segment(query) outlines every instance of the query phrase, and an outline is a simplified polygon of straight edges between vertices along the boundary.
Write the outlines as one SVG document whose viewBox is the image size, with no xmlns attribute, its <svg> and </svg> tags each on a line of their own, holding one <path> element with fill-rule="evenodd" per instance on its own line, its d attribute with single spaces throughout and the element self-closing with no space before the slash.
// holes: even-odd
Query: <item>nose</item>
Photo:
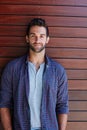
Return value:
<svg viewBox="0 0 87 130">
<path fill-rule="evenodd" d="M 40 41 L 40 39 L 37 35 L 36 40 L 36 42 L 39 43 Z"/>
</svg>

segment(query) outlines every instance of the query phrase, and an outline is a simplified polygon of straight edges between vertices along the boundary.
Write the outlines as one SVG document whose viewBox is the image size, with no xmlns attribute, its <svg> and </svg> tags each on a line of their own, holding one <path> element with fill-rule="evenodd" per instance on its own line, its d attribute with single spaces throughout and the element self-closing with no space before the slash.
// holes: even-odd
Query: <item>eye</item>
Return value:
<svg viewBox="0 0 87 130">
<path fill-rule="evenodd" d="M 46 35 L 41 35 L 40 38 L 44 38 L 45 36 Z"/>
<path fill-rule="evenodd" d="M 34 34 L 30 34 L 31 39 L 32 37 L 36 37 L 35 36 Z"/>
</svg>

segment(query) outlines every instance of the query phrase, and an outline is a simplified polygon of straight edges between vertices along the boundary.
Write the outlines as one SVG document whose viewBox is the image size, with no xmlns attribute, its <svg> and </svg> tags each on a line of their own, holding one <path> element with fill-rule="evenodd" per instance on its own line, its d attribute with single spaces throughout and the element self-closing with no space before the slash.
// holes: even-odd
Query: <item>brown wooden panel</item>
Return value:
<svg viewBox="0 0 87 130">
<path fill-rule="evenodd" d="M 51 38 L 49 44 L 46 45 L 49 47 L 65 47 L 78 48 L 87 48 L 87 39 L 85 38 Z"/>
<path fill-rule="evenodd" d="M 69 5 L 82 6 L 80 5 L 85 6 L 87 5 L 87 1 L 85 0 L 68 0 L 64 1 L 60 0 L 56 0 L 57 3 L 61 5 Z"/>
<path fill-rule="evenodd" d="M 70 48 L 87 48 L 87 38 L 52 38 L 51 36 L 49 43 L 48 45 L 47 43 L 47 47 L 62 47 L 65 48 L 63 47 L 67 48 L 65 47 Z M 2 36 L 4 37 L 0 36 L 0 47 L 2 47 L 9 46 L 7 47 L 12 46 L 26 46 L 25 37 L 16 37 L 14 36 L 15 37 L 11 36 L 7 37 L 9 36 Z"/>
<path fill-rule="evenodd" d="M 87 101 L 87 91 L 86 90 L 82 91 L 84 90 L 78 90 L 80 91 L 73 90 L 75 91 L 69 91 L 69 100 L 72 101 Z"/>
<path fill-rule="evenodd" d="M 25 47 L 26 46 L 25 37 L 16 37 L 8 36 L 10 37 L 6 36 L 7 37 L 1 36 L 0 39 L 0 47 L 9 47 L 10 46 L 15 47 L 16 46 L 21 47 L 21 46 Z"/>
<path fill-rule="evenodd" d="M 69 109 L 71 110 L 78 111 L 76 110 L 81 111 L 87 111 L 87 101 L 69 101 Z"/>
<path fill-rule="evenodd" d="M 38 1 L 40 0 L 32 0 L 34 1 L 30 0 L 14 0 L 16 1 L 8 0 L 0 0 L 1 5 L 2 3 L 11 4 L 35 4 L 36 5 L 37 4 L 44 5 L 42 4 L 46 5 L 50 4 L 48 5 L 72 5 L 79 6 L 77 5 L 87 6 L 87 1 L 85 0 L 72 0 L 74 1 L 70 0 L 63 1 L 61 0 L 51 0 L 51 3 L 50 0 Z"/>
<path fill-rule="evenodd" d="M 87 130 L 87 122 L 68 122 L 67 127 L 67 129 L 65 130 Z"/>
<path fill-rule="evenodd" d="M 1 4 L 0 7 L 0 14 L 14 14 L 19 15 L 17 14 L 28 15 L 52 15 L 56 16 L 54 15 L 59 16 L 80 16 L 84 17 L 82 16 L 87 16 L 87 8 L 85 7 L 78 7 L 70 6 L 72 7 L 66 6 L 46 6 L 34 5 L 36 6 L 30 5 L 15 5 L 17 6 L 13 5 L 7 5 Z"/>
<path fill-rule="evenodd" d="M 42 4 L 46 5 L 50 4 L 48 5 L 55 5 L 59 4 L 59 2 L 55 0 L 51 0 L 51 3 L 50 0 L 38 1 L 40 0 L 32 0 L 34 1 L 30 0 L 14 0 L 16 1 L 8 0 L 0 0 L 0 3 L 9 4 L 34 4 L 32 5 L 36 4 L 35 5 L 37 4 L 44 5 Z"/>
<path fill-rule="evenodd" d="M 0 35 L 3 36 L 12 36 L 10 37 L 15 36 L 25 36 L 26 34 L 26 27 L 24 26 L 0 26 Z"/>
<path fill-rule="evenodd" d="M 71 68 L 76 69 L 87 69 L 87 60 L 83 59 L 55 59 L 56 61 L 60 63 L 66 68 L 73 69 Z"/>
<path fill-rule="evenodd" d="M 25 47 L 16 48 L 18 47 L 11 48 L 9 47 L 10 48 L 6 47 L 8 48 L 4 47 L 1 47 L 0 50 L 0 56 L 8 57 L 12 56 L 10 57 L 15 57 L 20 56 L 26 53 L 27 52 L 27 48 Z"/>
<path fill-rule="evenodd" d="M 44 15 L 40 16 L 36 16 L 38 15 L 33 16 L 23 15 L 25 16 L 19 15 L 20 16 L 14 15 L 0 15 L 0 24 L 3 25 L 3 24 L 8 25 L 26 25 L 32 18 L 39 17 L 44 18 L 49 26 L 55 26 L 53 27 L 57 26 L 61 26 L 64 27 L 62 26 L 73 27 L 87 27 L 87 18 L 81 17 L 61 17 L 57 16 L 59 17 L 55 16 L 56 17 L 52 16 L 42 16 Z"/>
<path fill-rule="evenodd" d="M 24 16 L 20 15 L 18 16 L 16 15 L 0 15 L 0 24 L 3 25 L 1 24 L 8 25 L 25 25 L 33 18 L 37 17 L 39 16 L 34 16 L 22 15 Z M 48 21 L 52 18 L 48 18 L 47 21 L 50 22 Z M 42 17 L 47 18 L 47 17 L 42 16 Z M 51 22 L 48 24 L 51 25 Z"/>
<path fill-rule="evenodd" d="M 87 90 L 87 80 L 69 80 L 69 89 L 72 90 Z"/>
<path fill-rule="evenodd" d="M 67 120 L 72 121 L 86 121 L 87 123 L 87 112 L 83 111 L 85 112 L 81 112 L 78 111 L 74 112 L 70 112 L 69 115 L 69 119 Z"/>
<path fill-rule="evenodd" d="M 87 70 L 67 70 L 68 79 L 83 79 L 87 80 Z"/>
<path fill-rule="evenodd" d="M 74 38 L 87 38 L 87 28 L 74 28 L 60 27 L 49 27 L 50 35 L 50 36 L 54 37 L 67 38 L 71 38 L 69 37 Z M 25 36 L 26 34 L 26 28 L 28 27 L 24 26 L 1 26 L 0 24 L 0 36 Z"/>
<path fill-rule="evenodd" d="M 47 48 L 46 51 L 47 49 L 47 54 L 52 57 L 61 58 L 87 58 L 87 49 L 72 49 L 68 48 L 70 49 L 64 48 Z"/>
<path fill-rule="evenodd" d="M 64 37 L 68 38 L 66 37 L 70 38 L 68 37 L 75 38 L 80 38 L 84 37 L 82 38 L 87 38 L 87 28 L 77 28 L 63 27 L 51 27 L 49 28 L 50 30 L 51 36 L 56 37 Z"/>
<path fill-rule="evenodd" d="M 47 54 L 51 57 L 62 58 L 87 58 L 87 49 L 74 49 L 60 48 L 46 48 L 46 50 Z M 19 56 L 21 51 L 21 54 L 24 54 L 26 52 L 26 48 L 24 47 L 18 47 L 20 48 L 16 47 L 0 47 L 0 56 Z"/>
</svg>

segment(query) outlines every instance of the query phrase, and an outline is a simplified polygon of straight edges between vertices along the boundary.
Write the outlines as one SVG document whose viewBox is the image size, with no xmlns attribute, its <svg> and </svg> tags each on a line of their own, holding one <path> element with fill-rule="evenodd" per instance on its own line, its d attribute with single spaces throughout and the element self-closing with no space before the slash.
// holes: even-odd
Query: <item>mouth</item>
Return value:
<svg viewBox="0 0 87 130">
<path fill-rule="evenodd" d="M 41 46 L 41 43 L 35 43 L 32 45 L 37 46 Z"/>
</svg>

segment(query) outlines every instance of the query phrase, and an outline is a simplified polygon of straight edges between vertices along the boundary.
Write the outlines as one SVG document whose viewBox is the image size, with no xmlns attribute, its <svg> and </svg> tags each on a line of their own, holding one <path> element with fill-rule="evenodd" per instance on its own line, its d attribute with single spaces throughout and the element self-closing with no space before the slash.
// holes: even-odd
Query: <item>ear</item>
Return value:
<svg viewBox="0 0 87 130">
<path fill-rule="evenodd" d="M 49 35 L 46 40 L 46 44 L 48 44 L 49 40 L 50 40 Z"/>
<path fill-rule="evenodd" d="M 29 43 L 29 38 L 27 34 L 26 37 L 26 42 Z"/>
</svg>

